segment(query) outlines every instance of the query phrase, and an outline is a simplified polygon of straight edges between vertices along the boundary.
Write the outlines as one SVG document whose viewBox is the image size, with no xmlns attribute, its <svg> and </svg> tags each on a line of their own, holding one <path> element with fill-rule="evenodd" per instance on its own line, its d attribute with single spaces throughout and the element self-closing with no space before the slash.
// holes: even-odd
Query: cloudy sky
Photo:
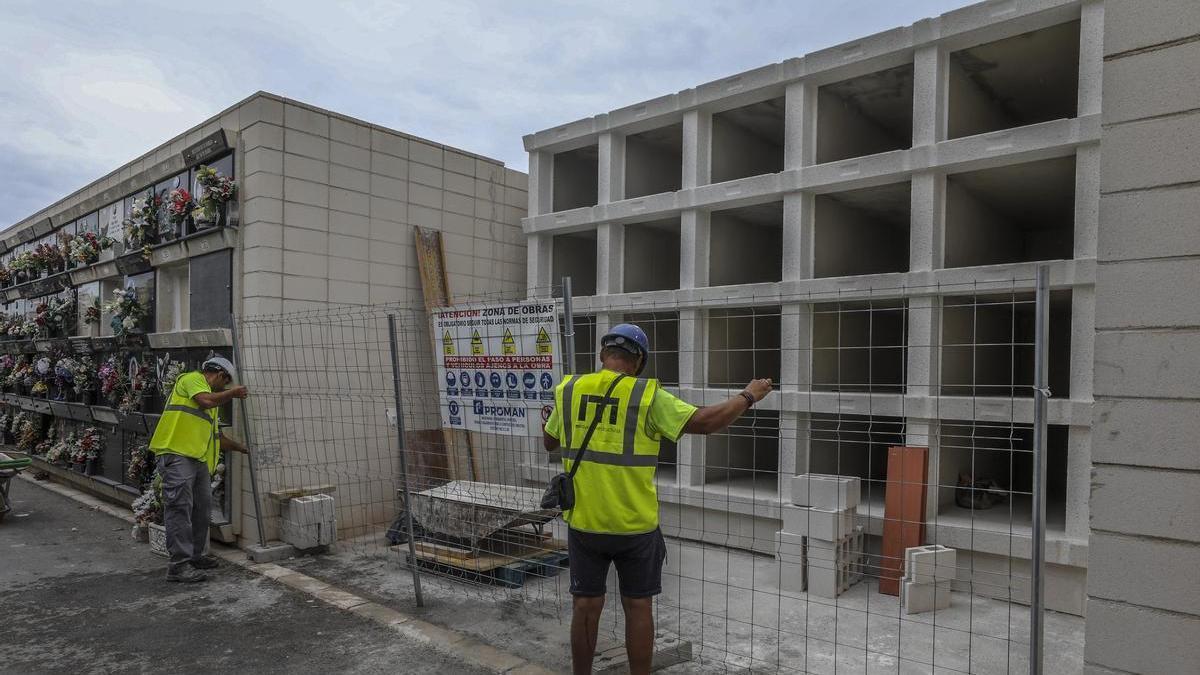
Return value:
<svg viewBox="0 0 1200 675">
<path fill-rule="evenodd" d="M 965 4 L 970 0 L 746 0 L 719 2 L 688 0 L 565 2 L 510 0 L 430 0 L 426 2 L 305 0 L 188 2 L 4 0 L 0 26 L 0 188 L 0 229 L 8 226 L 254 92 L 265 90 L 499 159 L 522 171 L 526 166 L 522 135 L 935 15 Z"/>
</svg>

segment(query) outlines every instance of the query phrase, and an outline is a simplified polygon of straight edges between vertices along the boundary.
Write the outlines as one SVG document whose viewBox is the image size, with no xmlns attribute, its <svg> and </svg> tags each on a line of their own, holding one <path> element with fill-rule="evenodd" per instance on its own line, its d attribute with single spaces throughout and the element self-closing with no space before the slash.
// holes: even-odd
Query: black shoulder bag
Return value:
<svg viewBox="0 0 1200 675">
<path fill-rule="evenodd" d="M 604 409 L 614 388 L 626 376 L 621 374 L 614 379 L 597 408 L 596 413 L 585 435 L 569 473 L 559 473 L 551 479 L 541 499 L 540 505 L 541 509 L 554 509 L 569 510 L 574 507 L 575 499 L 573 484 L 573 479 L 584 459 L 588 444 L 603 414 Z M 572 420 L 564 420 L 564 425 L 571 424 Z M 570 451 L 564 447 L 564 452 Z"/>
</svg>

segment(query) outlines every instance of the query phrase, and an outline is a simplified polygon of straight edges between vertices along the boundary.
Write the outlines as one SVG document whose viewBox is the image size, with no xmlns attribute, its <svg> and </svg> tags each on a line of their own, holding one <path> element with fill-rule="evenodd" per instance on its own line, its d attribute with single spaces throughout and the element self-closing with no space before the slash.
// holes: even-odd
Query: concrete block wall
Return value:
<svg viewBox="0 0 1200 675">
<path fill-rule="evenodd" d="M 414 241 L 414 226 L 441 231 L 451 294 L 461 302 L 476 296 L 517 298 L 525 282 L 525 246 L 520 224 L 527 201 L 527 176 L 493 160 L 262 92 L 251 99 L 256 115 L 242 121 L 246 172 L 242 295 L 245 314 L 289 313 L 342 306 L 391 305 L 398 314 L 404 348 L 405 395 L 414 401 L 436 400 L 433 364 Z M 325 448 L 321 456 L 285 458 L 275 477 L 291 483 L 335 483 L 339 528 L 351 535 L 365 526 L 391 520 L 398 468 L 390 432 L 380 429 L 357 432 L 353 441 L 329 444 L 330 430 L 317 426 L 279 431 L 299 448 Z M 283 366 L 325 373 L 341 372 L 336 388 L 355 391 L 390 390 L 390 380 L 339 371 L 338 356 L 323 345 L 356 342 L 356 360 L 388 366 L 386 326 L 381 320 L 362 325 L 310 327 L 298 318 L 295 330 L 279 339 L 292 347 Z M 361 406 L 331 404 L 329 396 L 298 397 L 299 409 L 286 411 L 287 418 L 356 419 L 370 427 Z M 420 429 L 439 427 L 436 407 L 420 405 L 408 412 L 406 423 Z M 255 532 L 250 508 L 243 510 L 242 536 Z M 249 486 L 243 483 L 244 497 L 250 505 Z M 361 345 L 376 346 L 365 354 Z"/>
<path fill-rule="evenodd" d="M 1187 0 L 1160 1 L 1108 0 L 1104 5 L 1103 111 L 1095 305 L 1095 427 L 1091 455 L 1091 512 L 1085 662 L 1088 673 L 1191 672 L 1200 660 L 1200 517 L 1200 459 L 1196 439 L 1200 434 L 1200 359 L 1200 309 L 1193 291 L 1200 268 L 1200 229 L 1196 225 L 1200 175 L 1194 155 L 1200 128 L 1200 95 L 1193 84 L 1200 69 L 1200 4 Z"/>
<path fill-rule="evenodd" d="M 1031 424 L 1032 407 L 1022 393 L 986 401 L 966 396 L 941 396 L 943 306 L 955 285 L 976 292 L 1029 293 L 1037 264 L 1046 259 L 1060 304 L 1056 335 L 1061 386 L 1050 408 L 1050 423 L 1061 427 L 1066 462 L 1056 479 L 1066 484 L 1052 532 L 1054 564 L 1075 567 L 1081 573 L 1060 575 L 1077 587 L 1055 597 L 1081 597 L 1088 536 L 1087 477 L 1092 438 L 1093 327 L 1100 305 L 1094 294 L 1099 194 L 1103 5 L 1099 0 L 1042 0 L 1026 3 L 980 3 L 907 26 L 528 135 L 524 140 L 530 157 L 527 280 L 530 296 L 546 295 L 564 273 L 594 294 L 575 298 L 576 313 L 594 320 L 598 332 L 633 312 L 678 312 L 679 390 L 693 403 L 713 403 L 729 395 L 725 363 L 725 323 L 714 329 L 715 311 L 770 312 L 780 325 L 755 356 L 758 365 L 778 362 L 780 394 L 762 405 L 779 416 L 778 457 L 758 464 L 757 480 L 725 479 L 711 465 L 733 455 L 723 442 L 690 437 L 679 444 L 677 468 L 662 480 L 680 500 L 714 494 L 706 503 L 713 511 L 745 502 L 768 508 L 789 502 L 790 477 L 812 469 L 812 418 L 817 414 L 902 423 L 906 442 L 930 446 L 930 476 L 958 475 L 954 465 L 939 466 L 942 426 L 952 420 Z M 813 352 L 822 327 L 813 310 L 822 303 L 871 301 L 883 290 L 902 310 L 907 349 L 891 392 L 813 387 L 824 371 Z M 625 177 L 645 173 L 623 139 L 682 127 L 679 190 L 626 198 Z M 927 517 L 933 533 L 964 532 L 946 544 L 988 555 L 1009 555 L 1028 547 L 1028 524 L 971 538 L 972 519 L 951 515 L 953 484 L 928 491 Z M 972 58 L 985 58 L 1011 74 L 1046 68 L 1035 83 L 997 94 L 1017 102 L 1006 111 L 961 66 Z M 678 219 L 678 246 L 630 257 L 626 231 Z M 678 257 L 678 284 L 665 288 L 623 288 L 632 264 L 674 266 Z M 1040 189 L 1045 229 L 1031 228 L 1005 208 Z M 858 521 L 878 535 L 882 490 L 864 484 Z M 766 232 L 725 215 L 758 212 L 775 204 L 782 215 Z M 849 226 L 879 245 L 865 261 L 843 240 Z M 757 255 L 734 257 L 722 268 L 731 233 L 742 243 L 761 238 Z M 755 138 L 745 162 L 733 161 L 729 143 L 749 134 Z M 575 165 L 595 147 L 595 176 Z M 569 189 L 571 208 L 556 208 L 555 189 Z M 769 551 L 773 543 L 753 540 L 752 548 Z M 1082 614 L 1077 600 L 1061 609 Z M 587 246 L 561 247 L 564 237 Z M 973 119 L 985 132 L 967 131 Z"/>
</svg>

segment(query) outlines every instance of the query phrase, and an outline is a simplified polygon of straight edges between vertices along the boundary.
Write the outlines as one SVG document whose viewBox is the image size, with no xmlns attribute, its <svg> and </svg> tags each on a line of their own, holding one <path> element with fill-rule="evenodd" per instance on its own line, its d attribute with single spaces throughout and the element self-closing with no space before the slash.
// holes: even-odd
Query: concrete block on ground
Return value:
<svg viewBox="0 0 1200 675">
<path fill-rule="evenodd" d="M 919 584 L 931 584 L 937 582 L 950 581 L 956 578 L 956 550 L 940 545 L 930 545 L 908 548 L 905 552 L 905 577 Z"/>
<path fill-rule="evenodd" d="M 807 587 L 807 570 L 804 562 L 793 562 L 780 559 L 779 564 L 779 587 L 783 591 L 794 593 L 804 592 Z"/>
<path fill-rule="evenodd" d="M 654 652 L 651 669 L 655 671 L 692 660 L 692 643 L 669 631 L 658 629 L 655 633 Z M 625 673 L 629 672 L 627 655 L 625 645 L 602 640 L 597 650 L 593 663 L 593 672 L 609 674 Z"/>
<path fill-rule="evenodd" d="M 336 543 L 336 517 L 333 497 L 325 494 L 317 494 L 290 499 L 281 504 L 281 535 L 284 540 L 299 550 L 308 550 Z"/>
<path fill-rule="evenodd" d="M 804 559 L 805 538 L 803 536 L 782 531 L 778 531 L 775 536 L 776 548 L 776 555 L 779 560 L 787 562 L 791 562 L 802 563 Z"/>
<path fill-rule="evenodd" d="M 948 609 L 951 604 L 951 592 L 950 581 L 945 581 L 934 584 L 917 583 L 906 578 L 902 580 L 901 603 L 905 614 L 913 614 Z"/>
<path fill-rule="evenodd" d="M 783 531 L 789 534 L 805 536 L 824 541 L 835 542 L 850 534 L 854 526 L 854 511 L 850 509 L 834 510 L 806 507 L 782 505 L 781 510 L 783 525 Z"/>
<path fill-rule="evenodd" d="M 861 482 L 859 477 L 816 474 L 802 474 L 793 477 L 792 488 L 792 504 L 799 506 L 806 506 L 832 510 L 853 509 L 861 502 Z"/>
<path fill-rule="evenodd" d="M 823 561 L 814 561 L 810 559 L 806 567 L 807 585 L 807 591 L 810 596 L 814 596 L 832 599 L 837 597 L 845 589 L 848 573 L 845 564 L 831 563 Z"/>
</svg>

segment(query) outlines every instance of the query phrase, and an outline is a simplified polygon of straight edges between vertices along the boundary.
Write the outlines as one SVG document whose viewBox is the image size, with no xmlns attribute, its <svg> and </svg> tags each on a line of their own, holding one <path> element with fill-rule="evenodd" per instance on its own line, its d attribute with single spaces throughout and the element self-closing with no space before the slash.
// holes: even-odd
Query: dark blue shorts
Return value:
<svg viewBox="0 0 1200 675">
<path fill-rule="evenodd" d="M 570 529 L 568 535 L 568 551 L 571 582 L 570 593 L 575 596 L 596 597 L 605 595 L 608 571 L 610 563 L 616 566 L 621 596 L 633 598 L 651 597 L 662 593 L 662 570 L 667 556 L 666 545 L 661 530 L 635 535 L 595 534 Z"/>
</svg>

